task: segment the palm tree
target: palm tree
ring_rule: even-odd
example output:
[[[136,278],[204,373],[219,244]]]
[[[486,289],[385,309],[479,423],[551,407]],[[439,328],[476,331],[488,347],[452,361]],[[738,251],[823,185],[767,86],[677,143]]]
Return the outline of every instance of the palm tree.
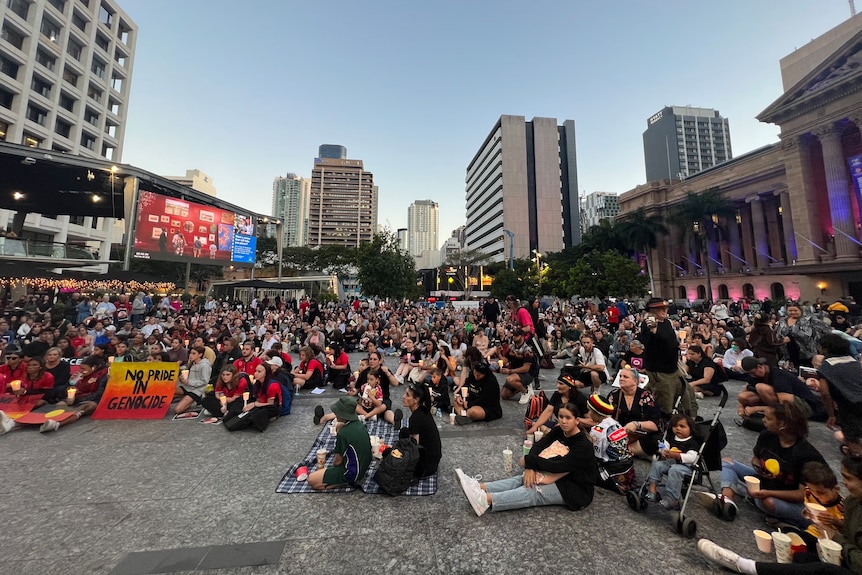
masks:
[[[585,253],[596,250],[602,252],[608,251],[614,249],[621,252],[627,251],[625,242],[620,233],[619,227],[610,219],[601,219],[597,225],[591,226],[583,236],[581,242]]]
[[[733,202],[725,197],[722,191],[718,188],[710,188],[700,193],[687,192],[685,199],[671,207],[669,220],[679,227],[684,238],[693,233],[700,241],[700,254],[705,267],[707,288],[707,301],[713,301],[713,295],[711,283],[710,259],[714,259],[709,252],[710,247],[716,246],[720,229],[718,223],[720,218],[731,217],[735,216],[735,208]]]
[[[626,215],[616,226],[620,236],[632,250],[645,254],[647,270],[653,295],[657,295],[654,279],[651,267],[651,251],[657,247],[657,235],[666,235],[669,231],[661,216],[657,214],[647,215],[644,208],[640,208],[635,211]]]

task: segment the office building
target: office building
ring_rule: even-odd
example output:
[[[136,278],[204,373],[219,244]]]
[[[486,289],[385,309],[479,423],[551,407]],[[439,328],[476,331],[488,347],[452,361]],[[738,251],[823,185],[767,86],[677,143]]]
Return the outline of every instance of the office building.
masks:
[[[32,147],[50,153],[64,152],[121,162],[138,27],[114,0],[83,1],[65,0],[6,0],[0,4],[0,140]],[[92,218],[16,213],[8,210],[0,210],[0,226],[10,226],[20,231],[19,235],[31,240],[88,246],[98,251],[98,260],[109,260],[111,244],[120,240],[122,227],[115,229],[114,218]]]
[[[664,108],[648,119],[648,128],[643,134],[644,155],[647,181],[683,179],[732,158],[729,125],[728,120],[721,117],[717,110],[700,108],[672,106]]]
[[[166,176],[166,178],[175,182],[214,197],[218,194],[217,193],[213,179],[205,173],[196,169],[194,170],[186,170],[185,176]]]
[[[581,230],[582,234],[586,232],[591,227],[599,224],[600,221],[605,219],[612,220],[619,214],[619,203],[617,194],[603,192],[595,192],[582,197],[580,204]]]
[[[410,254],[415,257],[420,257],[424,251],[432,250],[436,252],[439,248],[438,237],[438,226],[439,204],[430,200],[416,200],[408,207],[408,249]]]
[[[328,159],[347,159],[347,150],[345,146],[330,144],[326,144],[319,146],[319,150],[318,157]]]
[[[535,118],[527,123],[524,116],[502,115],[466,168],[466,212],[465,247],[469,250],[479,250],[498,262],[509,258],[510,235],[515,258],[531,258],[533,252],[555,252],[580,243],[580,226],[574,122],[566,119],[560,126],[555,118]]]
[[[756,117],[780,128],[779,140],[680,181],[654,180],[620,195],[620,207],[623,214],[643,208],[648,215],[666,216],[691,193],[721,193],[731,204],[732,212],[713,220],[718,231],[707,238],[691,229],[672,225],[669,234],[658,236],[658,247],[649,253],[658,296],[683,300],[728,299],[815,301],[818,297],[830,302],[847,295],[862,299],[862,267],[860,227],[862,212],[858,201],[862,183],[862,85],[859,81],[862,58],[862,15],[854,16],[781,60],[784,93]]]
[[[327,245],[344,245],[358,247],[361,242],[371,241],[377,229],[378,191],[373,181],[373,174],[365,171],[362,160],[315,158],[311,181],[309,210],[308,245],[312,246]]]
[[[289,173],[284,177],[276,177],[273,183],[272,206],[272,214],[283,221],[283,247],[298,247],[308,245],[308,220],[311,180],[307,178],[302,178],[293,173]]]

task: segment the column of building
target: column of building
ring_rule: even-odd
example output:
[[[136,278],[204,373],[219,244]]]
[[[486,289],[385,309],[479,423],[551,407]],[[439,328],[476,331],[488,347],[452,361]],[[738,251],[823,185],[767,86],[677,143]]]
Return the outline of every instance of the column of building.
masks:
[[[768,268],[770,259],[768,253],[768,240],[762,202],[758,195],[747,197],[745,201],[750,205],[751,211],[751,220],[754,238],[754,254],[756,261],[756,267],[761,268]]]
[[[848,173],[845,164],[840,131],[835,125],[831,124],[819,128],[814,131],[821,143],[825,176],[826,180],[830,213],[832,222],[836,260],[850,260],[859,258],[859,252],[858,237],[852,212],[852,206],[848,188]]]
[[[795,264],[798,256],[791,203],[787,186],[784,185],[774,189],[773,194],[779,198],[779,204],[781,208],[781,219],[783,232],[783,236],[787,258],[786,264],[791,265]]]

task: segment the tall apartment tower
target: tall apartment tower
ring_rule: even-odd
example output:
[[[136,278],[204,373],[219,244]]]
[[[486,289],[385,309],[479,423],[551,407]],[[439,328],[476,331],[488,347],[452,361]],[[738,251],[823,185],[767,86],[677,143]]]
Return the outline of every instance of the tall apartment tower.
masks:
[[[122,155],[137,31],[137,26],[114,0],[92,0],[85,2],[70,0],[5,0],[0,8],[0,139],[43,149],[104,158],[119,162]]]
[[[600,221],[606,219],[611,220],[620,214],[618,194],[603,192],[594,192],[582,198],[580,210],[581,222],[581,231],[583,235],[591,226],[599,225]]]
[[[558,126],[556,118],[535,118],[527,123],[524,116],[502,115],[468,165],[466,176],[466,210],[465,249],[476,249],[492,257],[493,261],[505,261],[509,255],[509,233],[513,234],[514,258],[531,258],[533,252],[555,252],[580,243],[580,226],[574,121],[568,119]]]
[[[318,157],[322,159],[324,158],[329,159],[347,159],[347,150],[345,146],[330,144],[324,144],[319,146],[319,150]]]
[[[717,110],[700,108],[672,106],[664,108],[648,119],[648,128],[643,134],[644,155],[647,181],[683,179],[732,158],[729,123],[726,118],[721,117]]]
[[[438,226],[439,204],[430,200],[416,200],[408,207],[408,244],[410,254],[415,257],[421,257],[423,251],[438,250]]]
[[[302,178],[293,173],[289,173],[284,177],[275,177],[273,184],[272,207],[272,214],[283,221],[283,247],[298,247],[308,245],[308,223],[311,180],[307,178]]]
[[[373,181],[373,174],[365,171],[362,160],[315,158],[311,181],[309,209],[308,246],[331,245],[344,245],[358,247],[361,242],[371,241],[377,229],[378,191]]]

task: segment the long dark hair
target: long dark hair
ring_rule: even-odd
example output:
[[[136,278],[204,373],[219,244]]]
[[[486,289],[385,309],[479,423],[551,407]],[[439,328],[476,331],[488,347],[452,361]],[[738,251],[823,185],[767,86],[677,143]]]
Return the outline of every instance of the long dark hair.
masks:
[[[265,372],[265,376],[263,380],[259,382],[255,379],[253,373],[251,376],[254,382],[255,392],[255,396],[260,396],[273,378],[273,373],[270,365],[266,363],[261,363],[260,366],[264,368]]]
[[[427,413],[431,414],[431,399],[429,390],[425,385],[417,384],[410,384],[405,392],[409,392],[412,396],[418,400],[419,404],[417,409],[419,409]]]

